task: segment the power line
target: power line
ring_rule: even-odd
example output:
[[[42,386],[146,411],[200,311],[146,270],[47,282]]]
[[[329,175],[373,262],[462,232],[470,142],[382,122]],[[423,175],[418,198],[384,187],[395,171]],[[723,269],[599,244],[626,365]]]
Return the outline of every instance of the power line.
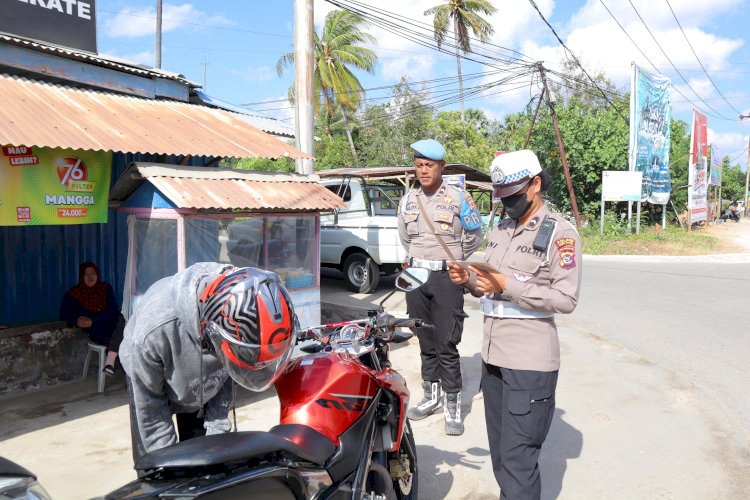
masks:
[[[394,18],[405,22],[412,26],[415,26],[429,33],[429,38],[433,40],[434,27],[430,24],[425,22],[403,16],[397,13],[389,11],[354,0],[340,0],[359,7],[363,11],[370,9],[374,12],[380,13],[388,18]],[[528,63],[534,63],[534,59],[514,49],[506,47],[487,41],[482,41],[474,37],[469,36],[470,41],[479,42],[484,46],[496,47],[505,52],[513,53],[519,56],[513,58],[516,60],[524,60]],[[457,38],[448,34],[447,38],[452,39],[457,42]],[[335,5],[337,4],[331,0],[326,0]],[[336,5],[343,8],[348,7],[341,5]],[[451,48],[456,48],[455,45]],[[471,52],[477,53],[472,50]]]
[[[722,119],[733,121],[735,120],[726,117],[707,103],[702,98],[688,82],[674,64],[662,47],[634,5],[631,0],[628,1],[638,17],[658,47],[667,59],[673,68],[684,82],[692,91],[696,96],[702,102],[710,109],[716,113]]]
[[[724,96],[707,71],[694,49],[682,27],[675,13],[670,4],[669,0],[665,0],[675,20],[687,43],[690,48],[703,71],[719,94],[726,103],[739,114],[742,114],[742,112],[733,106]]]
[[[631,42],[658,74],[662,74],[657,67],[648,57],[640,47],[633,39],[614,15],[609,9],[603,0],[599,0],[602,5],[616,23]],[[696,105],[693,101],[683,94],[675,85],[670,82],[673,89],[688,102],[690,102],[696,109],[700,109],[700,106]],[[718,119],[727,119],[706,112],[706,114]]]
[[[593,78],[589,74],[572,51],[567,47],[550,23],[547,20],[541,12],[534,0],[528,0],[537,12],[545,24],[547,25],[563,48],[568,52],[583,72],[600,92],[606,101],[614,108],[624,121],[628,124],[629,122],[628,118],[624,116],[622,112],[614,104],[600,88]]]
[[[380,86],[360,90],[362,91],[340,92],[334,92],[333,95],[341,94],[362,93],[377,90],[392,89],[397,87],[400,83],[397,84]],[[458,76],[452,76],[411,82],[410,83],[415,85],[432,83],[451,80],[457,80]],[[463,74],[464,79],[471,79],[483,76],[488,76],[499,73],[504,70],[495,70],[491,71]],[[277,102],[287,102],[288,98],[269,101],[263,101],[241,104],[239,105],[245,107],[255,105],[259,105]]]

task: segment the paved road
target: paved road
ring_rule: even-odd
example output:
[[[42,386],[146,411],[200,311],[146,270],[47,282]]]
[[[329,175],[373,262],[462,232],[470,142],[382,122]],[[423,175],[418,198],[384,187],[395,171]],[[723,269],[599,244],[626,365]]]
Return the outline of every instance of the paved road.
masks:
[[[691,262],[646,263],[603,260],[589,260],[586,265],[580,304],[573,316],[561,319],[560,323],[619,344],[649,361],[673,371],[697,387],[705,390],[716,398],[716,404],[725,407],[747,437],[750,433],[750,395],[747,390],[750,381],[750,264]]]

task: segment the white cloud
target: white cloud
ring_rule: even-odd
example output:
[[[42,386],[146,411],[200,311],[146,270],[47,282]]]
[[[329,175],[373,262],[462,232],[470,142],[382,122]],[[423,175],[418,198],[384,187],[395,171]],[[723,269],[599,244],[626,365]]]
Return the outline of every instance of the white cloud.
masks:
[[[294,126],[296,117],[295,114],[295,108],[288,100],[288,96],[286,95],[275,97],[270,97],[262,100],[248,108],[252,111],[257,110],[258,113],[271,118],[284,121]]]
[[[747,137],[741,133],[737,132],[725,132],[727,133],[718,132],[710,127],[708,129],[708,142],[717,148],[721,156],[732,155],[736,156],[738,152],[744,150],[747,145]]]
[[[246,81],[256,83],[264,83],[272,81],[278,77],[275,68],[271,68],[270,66],[263,66],[259,67],[250,67],[241,72],[241,73]]]
[[[399,81],[403,75],[413,81],[419,81],[429,79],[435,61],[435,57],[430,55],[418,56],[413,55],[395,58],[385,58],[381,65],[381,73],[384,78],[395,81]]]
[[[155,8],[149,8],[139,9],[124,8],[114,16],[105,20],[104,25],[107,35],[114,38],[123,37],[134,37],[151,36],[155,35],[156,15]],[[182,5],[164,4],[162,12],[162,32],[168,32],[188,25],[196,31],[202,28],[220,26],[227,26],[232,24],[230,20],[221,15],[210,15],[196,8],[191,4],[187,3]]]
[[[144,66],[153,67],[155,63],[155,51],[149,50],[144,50],[144,51],[122,55],[118,55],[114,53],[110,54],[100,53],[104,57],[108,57],[116,61],[121,61],[125,63],[132,63],[139,64]]]

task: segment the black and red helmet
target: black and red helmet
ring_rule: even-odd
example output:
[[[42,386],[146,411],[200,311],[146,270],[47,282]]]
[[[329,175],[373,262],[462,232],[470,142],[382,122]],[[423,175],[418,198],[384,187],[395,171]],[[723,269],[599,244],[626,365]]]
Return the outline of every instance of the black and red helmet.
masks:
[[[254,391],[262,391],[269,387],[283,371],[291,356],[296,341],[297,321],[290,296],[275,273],[250,267],[236,269],[229,273],[222,274],[206,286],[201,295],[199,303],[202,334],[210,339],[216,354],[231,377],[242,386]]]

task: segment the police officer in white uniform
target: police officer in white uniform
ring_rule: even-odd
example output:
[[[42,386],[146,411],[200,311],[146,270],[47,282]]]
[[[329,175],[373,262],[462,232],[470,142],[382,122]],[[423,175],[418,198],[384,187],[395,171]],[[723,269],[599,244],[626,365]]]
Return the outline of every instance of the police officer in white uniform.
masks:
[[[501,499],[539,499],[541,491],[538,457],[550,427],[555,407],[555,392],[560,362],[560,351],[554,313],[571,313],[576,307],[580,288],[581,268],[581,243],[576,229],[562,217],[548,209],[541,197],[549,184],[549,176],[542,169],[535,154],[527,150],[498,155],[492,163],[491,170],[495,197],[500,197],[508,216],[491,233],[484,259],[499,272],[469,266],[469,270],[454,263],[449,264],[452,282],[466,286],[475,296],[482,296],[480,303],[484,316],[483,361],[481,385],[484,396],[486,422],[494,473],[502,492]]]
[[[465,314],[463,310],[463,288],[452,283],[448,273],[448,260],[469,258],[481,241],[481,221],[476,204],[469,193],[443,183],[442,176],[445,165],[445,150],[439,142],[430,139],[419,141],[411,145],[414,152],[415,174],[420,184],[419,189],[409,191],[402,199],[399,208],[398,228],[401,241],[409,256],[408,266],[430,269],[430,276],[426,284],[406,294],[407,309],[410,317],[423,319],[431,325],[417,330],[420,348],[424,398],[407,412],[410,419],[416,420],[423,419],[443,408],[446,435],[460,435],[464,431],[460,393],[462,382],[460,367],[460,357],[457,346],[461,339]]]

